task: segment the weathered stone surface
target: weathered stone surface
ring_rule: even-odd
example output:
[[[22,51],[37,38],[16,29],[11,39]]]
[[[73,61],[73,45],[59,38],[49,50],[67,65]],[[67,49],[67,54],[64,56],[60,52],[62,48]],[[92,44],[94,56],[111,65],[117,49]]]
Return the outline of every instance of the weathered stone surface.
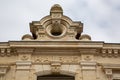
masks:
[[[107,80],[120,79],[120,44],[118,43],[106,43],[99,41],[91,41],[91,37],[88,35],[84,35],[82,34],[83,28],[83,23],[79,22],[72,21],[68,16],[63,15],[63,10],[60,5],[57,4],[53,6],[52,7],[50,11],[50,15],[47,16],[43,18],[39,21],[33,21],[30,25],[30,30],[32,34],[32,35],[27,34],[23,36],[21,41],[17,41],[1,42],[0,45],[0,80],[37,80],[38,75],[39,76],[52,75],[66,75],[75,77],[75,80]]]

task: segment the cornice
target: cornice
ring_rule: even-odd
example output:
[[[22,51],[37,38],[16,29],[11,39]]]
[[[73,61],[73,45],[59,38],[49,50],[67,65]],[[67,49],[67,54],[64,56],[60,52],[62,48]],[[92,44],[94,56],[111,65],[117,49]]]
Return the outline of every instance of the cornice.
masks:
[[[3,56],[8,56],[8,57],[13,55],[17,55],[19,53],[32,53],[36,54],[34,53],[40,54],[44,53],[49,54],[54,54],[59,53],[57,54],[61,53],[60,54],[64,53],[69,54],[67,53],[72,54],[79,54],[84,53],[93,54],[93,53],[97,55],[97,56],[108,57],[118,57],[120,54],[120,44],[114,43],[106,43],[99,41],[10,41],[8,42],[4,42],[2,43],[1,41],[0,46],[0,56],[5,57]]]
[[[91,41],[93,42],[89,41],[10,41],[9,44],[10,42],[10,47],[36,47],[34,48],[39,47],[39,48],[42,47],[48,48],[53,47],[59,47],[57,48],[61,47],[59,48],[63,47],[70,48],[68,47],[77,48],[81,48],[79,47],[84,48],[102,48],[103,46],[103,42],[95,42]]]
[[[99,56],[111,58],[114,57],[116,58],[120,56],[120,49],[116,49],[112,48],[114,49],[110,48],[106,48],[108,49],[102,48],[99,52],[98,56],[99,54]]]
[[[0,56],[3,57],[5,56],[9,57],[14,55],[15,56],[16,55],[14,49],[8,48],[0,48]]]
[[[120,71],[120,64],[113,64],[105,63],[107,64],[102,64],[100,65],[104,68],[102,69],[115,69],[113,70],[117,69],[118,70],[119,69]]]

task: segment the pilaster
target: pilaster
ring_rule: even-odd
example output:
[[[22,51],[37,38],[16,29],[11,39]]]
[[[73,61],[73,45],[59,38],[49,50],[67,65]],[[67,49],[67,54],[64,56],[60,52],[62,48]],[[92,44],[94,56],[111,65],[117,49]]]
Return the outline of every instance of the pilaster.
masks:
[[[9,66],[4,64],[1,64],[0,67],[0,80],[5,80],[5,77],[4,77],[8,70],[9,70]]]
[[[96,80],[96,62],[86,62],[84,61],[80,63],[81,67],[82,74],[83,78],[83,80]]]
[[[84,50],[81,49],[80,51],[81,55],[81,59],[82,61],[80,63],[82,75],[82,80],[96,80],[96,71],[97,67],[96,69],[97,65],[97,64],[94,59],[94,55],[97,53],[96,49],[82,49]]]
[[[31,65],[31,61],[17,61],[16,64],[16,79],[14,80],[31,80],[29,79],[30,77],[30,73]]]

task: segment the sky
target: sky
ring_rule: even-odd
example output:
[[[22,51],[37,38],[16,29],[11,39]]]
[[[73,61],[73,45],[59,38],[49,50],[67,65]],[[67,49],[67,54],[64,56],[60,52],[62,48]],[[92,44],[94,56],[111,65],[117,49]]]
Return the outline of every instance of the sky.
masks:
[[[38,21],[42,18],[47,15],[49,15],[50,8],[55,4],[60,4],[62,7],[65,15],[69,17],[74,21],[80,21],[83,23],[84,23],[83,33],[81,34],[89,34],[91,37],[93,42],[94,41],[103,41],[107,43],[120,43],[120,0],[0,0],[0,42],[15,41],[21,40],[21,37],[25,34],[30,34],[29,23],[33,21]]]

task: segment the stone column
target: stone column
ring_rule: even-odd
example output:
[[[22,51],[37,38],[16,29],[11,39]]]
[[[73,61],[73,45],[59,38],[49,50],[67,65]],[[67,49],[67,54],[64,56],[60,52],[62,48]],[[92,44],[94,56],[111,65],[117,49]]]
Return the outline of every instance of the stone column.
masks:
[[[31,61],[17,61],[16,64],[16,76],[15,80],[30,80],[30,73],[31,65]]]
[[[82,70],[83,80],[96,80],[96,62],[82,62],[80,63],[81,65]]]

